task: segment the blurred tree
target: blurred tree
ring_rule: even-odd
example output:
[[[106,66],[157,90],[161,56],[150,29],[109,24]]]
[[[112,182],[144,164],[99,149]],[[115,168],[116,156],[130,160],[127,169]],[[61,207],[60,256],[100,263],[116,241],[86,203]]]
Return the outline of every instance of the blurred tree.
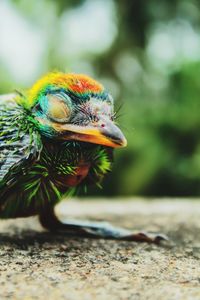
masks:
[[[115,78],[120,86],[120,96],[125,104],[125,117],[123,121],[129,130],[127,134],[129,145],[127,149],[117,155],[117,162],[114,167],[115,177],[111,177],[106,183],[106,194],[117,195],[125,194],[156,195],[200,195],[200,174],[199,119],[198,114],[200,107],[200,103],[198,99],[199,91],[199,58],[193,63],[184,57],[177,68],[176,65],[182,55],[180,47],[174,61],[164,72],[155,68],[147,55],[148,44],[151,39],[151,29],[157,26],[162,29],[162,24],[166,25],[178,22],[186,22],[199,32],[200,20],[198,11],[200,3],[196,1],[133,1],[115,1],[118,9],[118,35],[112,47],[108,52],[97,59],[99,74]],[[124,54],[120,68],[115,68]],[[115,190],[110,190],[110,186],[115,186]],[[173,45],[166,45],[169,49]],[[134,73],[134,68],[138,70]]]
[[[199,98],[200,90],[200,2],[196,0],[122,0],[56,0],[45,0],[37,1],[14,0],[10,1],[17,11],[41,33],[45,44],[42,63],[39,63],[38,75],[33,75],[33,79],[43,72],[54,69],[69,70],[90,73],[94,75],[104,83],[116,98],[117,107],[122,107],[117,114],[122,115],[118,120],[127,136],[128,144],[126,149],[117,152],[114,167],[114,171],[107,179],[102,190],[91,189],[90,195],[164,195],[200,195],[200,138],[199,134],[200,120],[199,116],[200,104]],[[99,50],[94,48],[88,49],[84,47],[76,53],[68,51],[73,46],[63,33],[69,31],[64,22],[70,15],[79,16],[84,15],[82,20],[88,21],[92,20],[91,7],[96,8],[99,14],[102,6],[113,11],[106,15],[110,20],[102,20],[102,24],[109,21],[114,29],[110,32],[113,36],[109,45]],[[7,91],[13,87],[13,79],[2,60],[0,50],[1,92]],[[93,31],[94,45],[97,40],[95,36],[99,29],[91,23],[94,27],[89,36],[87,31],[80,30],[80,38],[84,37],[83,42],[88,43]],[[77,17],[76,23],[81,22]],[[71,31],[75,30],[72,26]]]

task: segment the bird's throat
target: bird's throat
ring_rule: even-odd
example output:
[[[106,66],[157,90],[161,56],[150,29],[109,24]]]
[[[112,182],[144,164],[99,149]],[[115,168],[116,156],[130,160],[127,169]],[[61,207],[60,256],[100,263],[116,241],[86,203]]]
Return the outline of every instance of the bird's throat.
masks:
[[[90,163],[86,163],[84,164],[80,164],[76,169],[74,174],[68,175],[63,175],[57,176],[57,183],[59,183],[61,185],[69,187],[74,187],[80,184],[87,176],[89,172],[91,166]]]

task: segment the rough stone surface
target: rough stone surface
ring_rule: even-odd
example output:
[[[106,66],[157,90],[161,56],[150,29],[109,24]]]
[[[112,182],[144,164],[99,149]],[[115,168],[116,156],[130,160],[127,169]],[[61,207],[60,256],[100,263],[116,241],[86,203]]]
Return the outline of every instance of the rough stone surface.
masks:
[[[145,230],[162,232],[168,235],[172,241],[159,246],[142,243],[81,239],[71,238],[46,232],[41,228],[36,218],[0,221],[0,258],[0,299],[18,299],[22,300],[39,299],[94,300],[124,300],[128,299],[139,300],[173,300],[177,299],[186,300],[200,300],[200,202],[196,200],[170,200],[164,199],[147,201],[140,199],[126,200],[120,199],[116,201],[111,200],[65,202],[58,210],[61,216],[67,215],[78,218],[85,218],[111,221],[115,224],[138,230],[145,229]]]

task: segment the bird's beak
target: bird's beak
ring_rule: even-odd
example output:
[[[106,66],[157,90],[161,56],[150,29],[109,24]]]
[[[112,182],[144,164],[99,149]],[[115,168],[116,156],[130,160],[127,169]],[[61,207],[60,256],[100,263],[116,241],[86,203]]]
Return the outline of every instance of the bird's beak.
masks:
[[[60,137],[65,140],[75,140],[107,146],[114,148],[120,147],[124,147],[127,145],[127,141],[121,130],[110,120],[108,119],[101,119],[100,121],[89,126],[82,126],[70,124],[60,124],[54,123],[53,126],[55,130],[60,132]]]

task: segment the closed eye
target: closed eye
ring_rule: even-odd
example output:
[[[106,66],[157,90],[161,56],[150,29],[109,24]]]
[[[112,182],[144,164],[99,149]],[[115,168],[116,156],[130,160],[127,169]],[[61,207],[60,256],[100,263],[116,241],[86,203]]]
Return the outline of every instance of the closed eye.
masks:
[[[72,110],[71,107],[70,99],[67,99],[67,102],[66,99],[67,98],[61,96],[58,94],[49,94],[47,95],[48,101],[47,116],[52,120],[61,123],[66,122],[70,120]]]

